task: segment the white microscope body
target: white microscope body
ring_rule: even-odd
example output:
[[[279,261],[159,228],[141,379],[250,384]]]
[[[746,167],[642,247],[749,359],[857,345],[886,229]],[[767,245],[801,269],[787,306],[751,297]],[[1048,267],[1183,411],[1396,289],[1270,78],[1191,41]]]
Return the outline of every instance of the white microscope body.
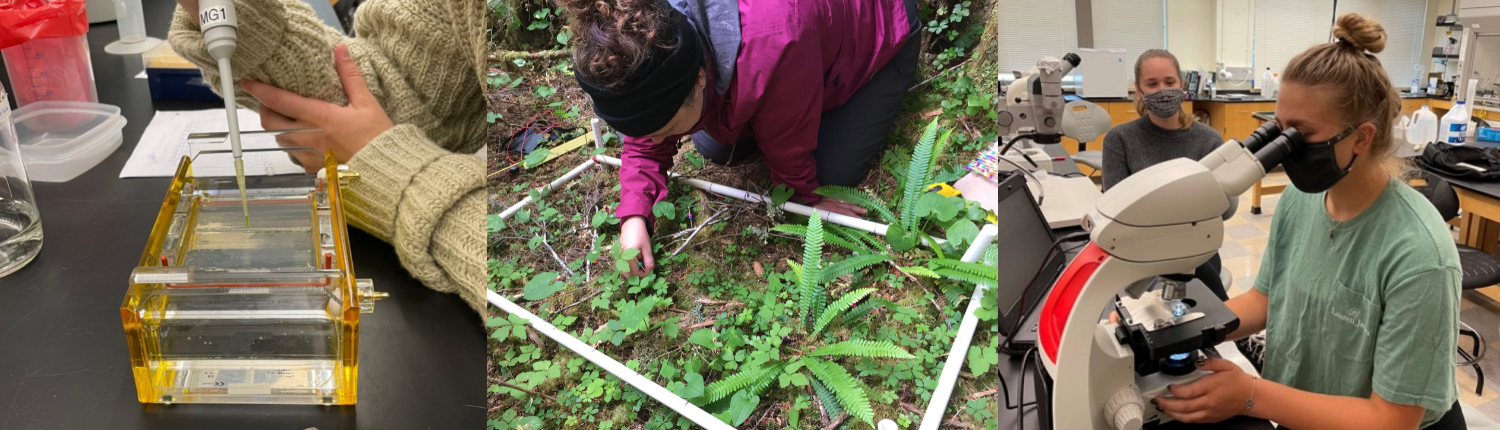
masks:
[[[1300,145],[1301,134],[1292,128],[1283,133],[1269,122],[1242,143],[1232,139],[1198,162],[1183,158],[1162,163],[1126,178],[1102,196],[1094,212],[1084,219],[1084,228],[1090,231],[1091,241],[1063,273],[1041,307],[1038,344],[1045,368],[1055,381],[1051,393],[1052,425],[1057,430],[1135,430],[1157,417],[1156,409],[1146,407],[1147,395],[1159,393],[1162,377],[1152,370],[1140,376],[1140,363],[1156,364],[1140,355],[1144,350],[1154,356],[1178,355],[1219,344],[1239,322],[1203,328],[1203,302],[1179,317],[1169,310],[1172,302],[1183,297],[1183,277],[1211,258],[1223,242],[1223,217],[1231,202]],[[1123,291],[1130,295],[1119,302],[1129,315],[1120,325],[1100,320],[1100,313]],[[1172,383],[1196,379],[1202,373],[1191,369]],[[1146,295],[1153,285],[1166,285],[1158,289]]]

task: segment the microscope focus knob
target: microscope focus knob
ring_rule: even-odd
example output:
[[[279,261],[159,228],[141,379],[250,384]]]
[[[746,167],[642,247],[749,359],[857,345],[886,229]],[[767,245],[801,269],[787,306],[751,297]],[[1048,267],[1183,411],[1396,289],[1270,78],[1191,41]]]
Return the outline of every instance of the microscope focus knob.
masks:
[[[1105,405],[1106,418],[1113,426],[1115,430],[1140,430],[1143,424],[1144,416],[1144,408],[1139,391],[1133,387],[1128,387],[1118,391],[1112,395]]]

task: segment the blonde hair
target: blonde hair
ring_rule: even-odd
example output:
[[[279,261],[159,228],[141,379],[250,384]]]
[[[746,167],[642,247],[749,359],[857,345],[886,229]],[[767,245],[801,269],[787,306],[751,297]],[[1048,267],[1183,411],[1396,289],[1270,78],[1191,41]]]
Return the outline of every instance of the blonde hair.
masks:
[[[1374,126],[1375,133],[1370,153],[1366,155],[1385,167],[1390,174],[1400,177],[1407,169],[1405,162],[1390,155],[1394,143],[1391,134],[1392,122],[1400,114],[1401,106],[1400,98],[1382,65],[1375,55],[1384,49],[1388,37],[1381,24],[1372,18],[1358,13],[1346,13],[1338,18],[1333,33],[1336,41],[1315,46],[1304,51],[1293,58],[1286,68],[1283,79],[1325,92],[1323,99],[1335,103],[1332,108],[1346,124],[1355,126],[1367,122]]]
[[[1134,109],[1143,116],[1147,115],[1145,108],[1144,94],[1141,90],[1141,77],[1143,64],[1147,59],[1164,58],[1170,60],[1178,77],[1177,88],[1185,90],[1185,84],[1180,77],[1182,73],[1178,59],[1168,51],[1163,49],[1149,49],[1139,56],[1134,66],[1135,83],[1136,89],[1134,99]],[[1182,109],[1178,114],[1177,119],[1180,129],[1190,128],[1194,121],[1192,113]]]

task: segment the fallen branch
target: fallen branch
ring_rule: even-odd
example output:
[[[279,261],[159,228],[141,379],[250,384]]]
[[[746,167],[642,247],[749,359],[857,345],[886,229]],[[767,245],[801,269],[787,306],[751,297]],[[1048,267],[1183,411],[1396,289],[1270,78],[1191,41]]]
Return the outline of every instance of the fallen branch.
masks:
[[[950,427],[956,427],[965,429],[969,429],[974,428],[970,425],[950,418],[950,419],[944,421],[943,424]]]
[[[834,430],[846,420],[850,415],[846,413],[840,413],[839,417],[835,420],[829,425],[824,427],[823,430]]]
[[[965,397],[966,400],[973,400],[984,397],[990,395],[994,394],[999,390],[993,389],[988,389],[990,390],[983,391],[969,395],[969,396]]]
[[[688,236],[681,245],[668,256],[668,259],[676,255],[689,244],[694,237],[704,228],[710,225],[714,219],[728,209],[722,209],[707,219],[701,224],[693,229],[693,233]]]
[[[956,65],[944,70],[925,80],[909,88],[908,92],[913,91],[927,84],[934,79],[945,74],[950,71],[960,67],[966,64],[975,57],[971,57]]]
[[[560,314],[565,311],[580,304],[585,302],[602,293],[602,289],[596,291],[588,296],[574,303],[555,311],[556,314]]]
[[[929,293],[933,293],[935,298],[937,296],[935,293],[915,276],[901,269],[900,266],[896,265],[894,261],[887,260],[885,261],[898,271],[916,283]],[[933,299],[929,299],[930,302],[938,312],[940,316],[943,314],[943,310]],[[950,330],[953,328],[946,318],[941,318],[944,322],[946,327]]]
[[[821,397],[816,395],[812,395],[811,398],[813,402],[818,408],[820,415],[820,422],[828,422],[830,418],[827,413],[827,412],[822,403]],[[811,395],[812,388],[807,386],[807,390]]]
[[[533,395],[545,398],[553,401],[554,402],[560,403],[557,398],[514,385],[500,380],[494,377],[489,377],[488,380],[492,383],[507,387]]]
[[[500,51],[493,55],[488,56],[488,61],[493,62],[504,62],[511,61],[515,59],[524,59],[529,60],[558,58],[571,56],[573,52],[570,48],[562,50],[551,50],[534,52],[516,51]]]
[[[541,239],[544,245],[552,256],[565,271],[567,271],[570,277],[576,277],[576,274],[563,262],[550,245],[544,236],[538,235],[537,237]]]
[[[700,328],[707,327],[714,325],[718,321],[715,319],[711,320],[708,320],[700,323],[685,327],[685,329],[691,330],[695,330]]]
[[[953,427],[968,429],[974,428],[970,425],[956,420],[956,414],[954,417],[943,421],[943,425]],[[923,412],[910,404],[904,402],[901,403],[901,407],[909,412],[919,415],[923,415]],[[991,393],[983,393],[987,395]]]
[[[922,411],[915,407],[915,406],[908,403],[902,402],[901,407],[909,412],[921,415]]]

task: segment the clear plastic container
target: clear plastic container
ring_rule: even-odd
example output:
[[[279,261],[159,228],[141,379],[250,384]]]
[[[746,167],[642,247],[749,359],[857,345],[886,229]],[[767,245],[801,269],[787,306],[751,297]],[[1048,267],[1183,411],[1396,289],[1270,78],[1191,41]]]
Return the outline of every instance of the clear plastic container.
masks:
[[[92,72],[86,34],[73,37],[35,39],[1,50],[11,81],[18,108],[40,101],[76,101],[93,103],[98,101],[95,82]]]
[[[118,107],[96,103],[47,101],[31,104],[16,110],[12,118],[24,157],[24,162],[32,180],[42,182],[66,182],[91,169],[116,150],[123,141],[122,130],[126,122]]]

